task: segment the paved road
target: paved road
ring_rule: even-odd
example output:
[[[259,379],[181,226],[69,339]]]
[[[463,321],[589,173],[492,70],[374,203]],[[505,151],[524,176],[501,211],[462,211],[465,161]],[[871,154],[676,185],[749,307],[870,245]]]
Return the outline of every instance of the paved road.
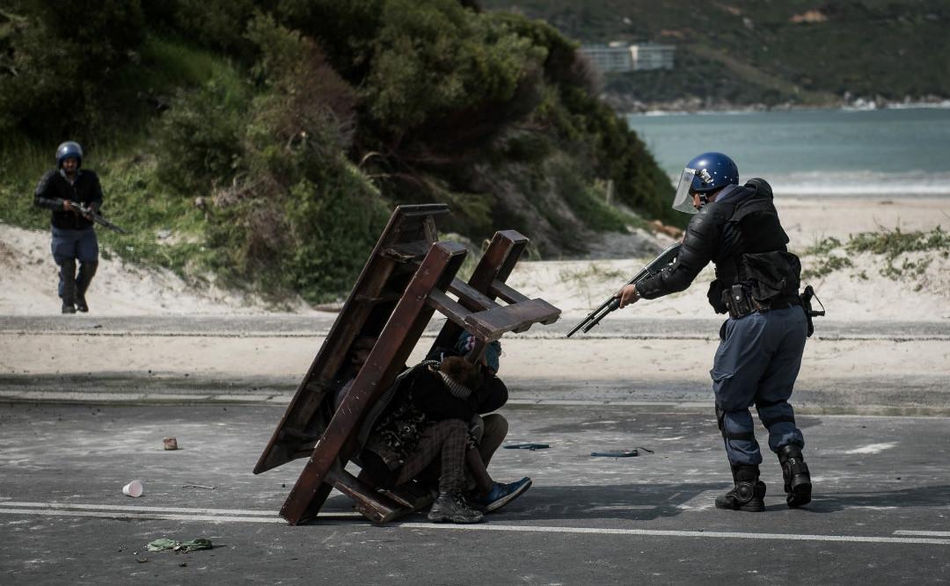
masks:
[[[510,337],[505,346],[512,398],[505,410],[512,424],[508,442],[544,442],[548,450],[500,450],[491,468],[500,481],[531,475],[536,485],[509,508],[477,526],[430,525],[421,515],[376,528],[354,514],[347,498],[334,493],[315,524],[289,528],[276,515],[301,469],[301,460],[257,476],[249,473],[335,316],[199,318],[0,317],[0,363],[26,345],[36,360],[0,371],[0,536],[0,584],[199,584],[203,583],[468,584],[725,584],[944,583],[950,580],[950,419],[950,375],[945,368],[949,335],[945,323],[822,323],[794,398],[808,443],[805,451],[815,474],[816,500],[805,510],[788,511],[783,502],[779,466],[770,459],[764,468],[768,510],[760,515],[717,511],[712,502],[730,483],[704,377],[719,320],[617,320],[604,322],[593,336],[563,341],[569,322]],[[184,554],[145,552],[145,543],[164,536],[182,540],[208,536],[216,548]],[[97,368],[55,370],[76,343],[107,354]],[[164,371],[126,369],[122,352],[134,355],[144,347],[155,353],[157,362],[176,364]],[[628,364],[588,361],[621,340],[639,360]],[[248,352],[242,369],[213,363],[223,346]],[[135,500],[121,495],[120,487],[135,477],[145,481],[146,495]],[[641,449],[636,458],[593,458],[591,451]],[[871,349],[884,352],[886,365],[871,365],[854,358]],[[551,340],[542,363],[531,362],[537,338]],[[163,436],[177,436],[181,450],[168,453],[161,448]],[[41,367],[35,348],[49,348],[52,367]]]
[[[354,515],[346,497],[333,493],[316,522],[292,528],[275,516],[301,468],[300,460],[255,477],[250,471],[282,413],[282,407],[257,405],[127,406],[13,404],[0,409],[0,535],[0,584],[261,584],[737,584],[935,584],[950,581],[950,440],[947,418],[801,416],[817,498],[807,509],[789,510],[784,505],[779,467],[771,458],[764,464],[767,512],[755,514],[718,511],[713,499],[730,484],[715,421],[708,412],[657,406],[514,406],[504,409],[512,424],[508,442],[547,442],[545,450],[499,450],[491,469],[500,481],[530,475],[536,484],[520,500],[476,526],[431,525],[419,514],[379,528]],[[209,537],[216,548],[184,554],[145,551],[145,544],[162,536],[178,540]],[[135,477],[144,481],[145,495],[135,500],[121,495],[121,486]],[[638,458],[594,458],[591,451],[640,448]],[[163,451],[162,437],[175,435],[182,450]]]

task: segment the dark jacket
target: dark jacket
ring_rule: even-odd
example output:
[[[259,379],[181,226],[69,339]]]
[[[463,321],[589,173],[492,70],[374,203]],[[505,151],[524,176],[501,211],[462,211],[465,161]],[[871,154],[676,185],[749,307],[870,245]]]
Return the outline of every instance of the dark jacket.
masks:
[[[716,264],[716,279],[710,287],[709,301],[719,313],[726,312],[721,300],[721,292],[736,283],[750,281],[755,275],[750,274],[750,263],[778,263],[781,271],[788,272],[788,288],[783,294],[791,295],[791,288],[797,294],[799,265],[796,271],[797,257],[787,252],[788,238],[780,223],[773,201],[771,188],[763,179],[752,179],[743,186],[729,186],[722,190],[714,202],[705,205],[693,218],[687,227],[682,247],[674,263],[659,273],[638,283],[637,290],[642,298],[651,299],[686,289],[710,260]]]
[[[63,201],[68,200],[80,203],[97,211],[101,208],[103,200],[102,191],[98,177],[94,171],[79,169],[75,182],[71,184],[60,170],[50,170],[40,179],[35,190],[34,205],[52,210],[51,222],[53,227],[64,229],[80,230],[92,227],[93,222],[74,212],[63,210]]]

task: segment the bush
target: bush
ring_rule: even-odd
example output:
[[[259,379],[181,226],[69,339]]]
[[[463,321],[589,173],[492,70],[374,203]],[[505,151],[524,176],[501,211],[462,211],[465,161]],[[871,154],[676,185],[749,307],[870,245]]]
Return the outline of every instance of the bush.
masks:
[[[169,110],[163,115],[158,135],[158,177],[184,195],[209,194],[213,187],[228,184],[235,176],[242,152],[242,138],[246,98],[224,84],[213,80],[197,91],[180,89]]]
[[[133,52],[143,41],[145,34],[145,21],[139,0],[74,0],[70,2],[41,2],[23,4],[24,13],[7,36],[7,49],[0,78],[0,128],[14,129],[36,137],[76,135],[103,127],[115,122],[102,114],[112,102],[116,74],[128,63]]]
[[[235,284],[254,285],[266,293],[281,295],[296,292],[312,303],[336,298],[351,286],[389,216],[389,205],[356,167],[347,161],[340,147],[346,143],[355,92],[327,66],[320,51],[312,41],[279,25],[270,17],[260,16],[250,24],[248,37],[260,46],[261,56],[255,70],[265,91],[254,99],[246,116],[242,158],[244,173],[231,186],[216,191],[215,206],[208,228],[210,244],[216,252],[216,264]]]

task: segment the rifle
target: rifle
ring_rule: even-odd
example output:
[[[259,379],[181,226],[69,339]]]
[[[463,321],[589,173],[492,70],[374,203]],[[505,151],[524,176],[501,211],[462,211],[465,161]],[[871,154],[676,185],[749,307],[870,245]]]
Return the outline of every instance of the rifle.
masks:
[[[115,232],[122,234],[128,234],[129,232],[113,223],[90,208],[74,201],[70,201],[70,206],[74,211],[79,213],[97,223]]]
[[[675,260],[682,243],[676,243],[665,250],[636,274],[627,284],[635,284],[658,273],[664,268]],[[619,308],[620,300],[618,296],[613,296],[589,314],[567,334],[568,338],[583,327],[583,332],[586,333],[600,322],[607,315]]]

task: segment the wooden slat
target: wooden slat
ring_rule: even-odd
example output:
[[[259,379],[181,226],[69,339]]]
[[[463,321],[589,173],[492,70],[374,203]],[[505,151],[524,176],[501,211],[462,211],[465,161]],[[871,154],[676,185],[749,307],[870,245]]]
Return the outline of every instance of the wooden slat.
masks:
[[[433,290],[429,296],[429,303],[438,311],[455,323],[463,326],[467,317],[473,313],[462,305],[451,298],[445,293],[438,290]]]
[[[495,307],[499,305],[493,298],[486,295],[457,278],[453,280],[449,290],[459,296],[459,302],[467,308],[473,311],[479,311]]]
[[[293,459],[301,446],[286,439],[285,428],[298,431],[308,428],[324,428],[326,423],[319,408],[325,397],[324,391],[341,366],[350,346],[372,316],[379,315],[381,306],[385,311],[386,290],[391,287],[395,276],[397,263],[381,254],[383,250],[403,243],[423,240],[428,247],[437,237],[434,218],[449,213],[445,204],[424,204],[412,206],[400,206],[396,208],[362,270],[357,282],[295,393],[275,431],[252,472],[257,474],[281,465]],[[401,289],[392,299],[394,307]]]
[[[492,283],[489,289],[490,294],[498,297],[510,304],[515,303],[519,303],[529,301],[528,297],[515,290],[503,282],[496,280],[492,282]]]
[[[446,289],[460,266],[467,251],[460,244],[440,242],[432,246],[393,312],[363,367],[327,427],[281,510],[280,515],[293,525],[306,520],[305,516],[318,510],[322,503],[314,503],[314,497],[331,467],[338,458],[343,463],[350,459],[354,447],[350,439],[355,434],[367,408],[372,405],[391,383],[407,361],[412,350],[422,333],[434,310],[426,301],[433,289]]]
[[[375,523],[379,524],[391,521],[403,514],[411,512],[412,508],[406,507],[379,493],[369,486],[338,466],[334,466],[327,474],[327,480],[335,488],[355,501],[357,511]]]
[[[504,333],[510,331],[526,331],[532,324],[546,320],[555,319],[560,315],[560,310],[541,299],[535,299],[512,305],[503,306],[471,314],[465,321],[465,328],[480,337],[489,341],[498,339]]]

